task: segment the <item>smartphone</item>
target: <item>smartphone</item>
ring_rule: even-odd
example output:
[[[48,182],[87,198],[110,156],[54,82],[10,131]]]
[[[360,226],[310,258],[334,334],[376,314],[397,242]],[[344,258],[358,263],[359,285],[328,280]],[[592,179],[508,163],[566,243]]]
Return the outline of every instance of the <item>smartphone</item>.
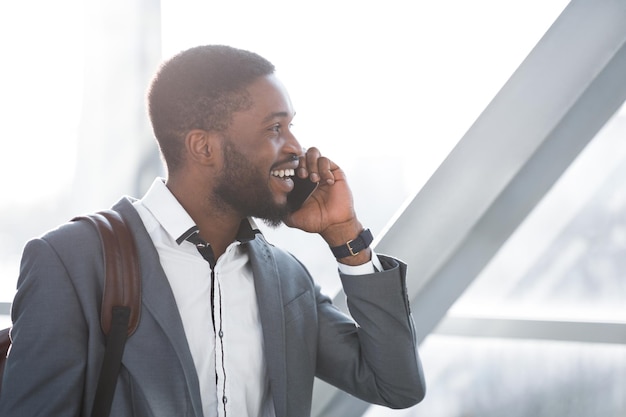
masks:
[[[297,211],[314,191],[317,187],[318,183],[312,182],[308,177],[303,179],[296,175],[292,177],[294,184],[294,188],[287,196],[287,202],[291,212]]]

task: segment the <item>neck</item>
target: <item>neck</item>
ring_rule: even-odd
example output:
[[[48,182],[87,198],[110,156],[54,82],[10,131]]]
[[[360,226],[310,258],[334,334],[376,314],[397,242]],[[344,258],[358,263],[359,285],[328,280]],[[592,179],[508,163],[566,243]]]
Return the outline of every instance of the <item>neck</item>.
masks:
[[[206,189],[207,185],[197,186],[188,186],[184,181],[180,181],[176,179],[169,178],[166,182],[168,188],[194,221],[199,229],[200,236],[211,245],[216,261],[224,253],[226,249],[236,238],[241,222],[244,217],[233,211],[225,208],[218,207],[206,193],[198,191]]]

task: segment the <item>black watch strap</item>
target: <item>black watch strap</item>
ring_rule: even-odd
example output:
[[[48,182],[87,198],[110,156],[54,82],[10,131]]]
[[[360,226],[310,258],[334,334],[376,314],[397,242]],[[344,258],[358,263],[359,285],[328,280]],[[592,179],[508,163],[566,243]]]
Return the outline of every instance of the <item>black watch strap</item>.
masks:
[[[330,248],[334,256],[338,259],[347,257],[351,256],[355,256],[364,249],[370,246],[373,240],[373,235],[369,229],[364,229],[356,238],[347,242],[346,244]]]

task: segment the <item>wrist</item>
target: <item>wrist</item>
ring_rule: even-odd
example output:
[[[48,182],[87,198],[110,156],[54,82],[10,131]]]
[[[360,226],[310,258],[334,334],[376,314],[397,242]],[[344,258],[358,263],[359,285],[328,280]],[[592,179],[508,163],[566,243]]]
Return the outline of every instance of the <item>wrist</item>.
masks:
[[[356,219],[352,220],[330,226],[320,233],[321,236],[331,248],[336,246],[343,245],[347,242],[356,238],[364,229],[361,223]]]
[[[355,237],[354,233],[351,238],[338,245],[330,244],[330,249],[339,262],[349,265],[360,265],[371,260],[371,252],[370,245],[373,240],[373,237],[369,229],[362,229]]]

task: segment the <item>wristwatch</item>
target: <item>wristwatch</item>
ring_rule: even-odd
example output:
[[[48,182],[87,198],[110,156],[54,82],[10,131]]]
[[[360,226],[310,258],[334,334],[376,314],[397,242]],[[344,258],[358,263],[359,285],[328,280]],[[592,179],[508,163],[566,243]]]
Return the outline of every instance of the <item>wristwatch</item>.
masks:
[[[369,229],[364,229],[355,239],[351,240],[344,244],[339,246],[331,247],[330,248],[333,254],[337,259],[344,258],[350,256],[355,256],[364,249],[370,246],[373,240],[373,235]]]

